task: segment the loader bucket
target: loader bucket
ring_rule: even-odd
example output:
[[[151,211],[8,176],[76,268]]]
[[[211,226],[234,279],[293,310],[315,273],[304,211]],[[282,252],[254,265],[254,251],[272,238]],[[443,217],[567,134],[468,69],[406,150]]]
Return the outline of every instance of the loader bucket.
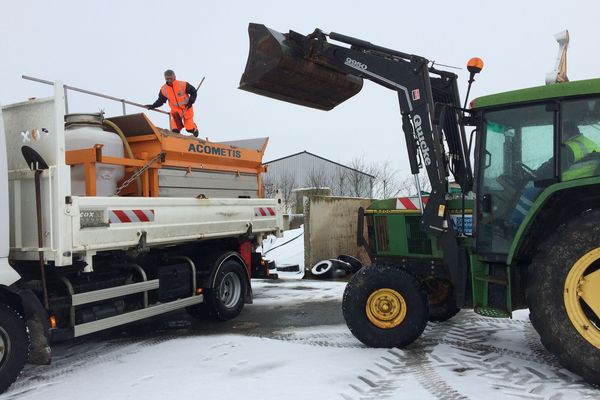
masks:
[[[362,87],[362,79],[316,63],[307,58],[303,49],[286,35],[268,28],[264,25],[251,23],[248,28],[250,43],[250,48],[246,67],[241,79],[239,88],[257,94],[292,103],[322,110],[330,110],[359,92]]]

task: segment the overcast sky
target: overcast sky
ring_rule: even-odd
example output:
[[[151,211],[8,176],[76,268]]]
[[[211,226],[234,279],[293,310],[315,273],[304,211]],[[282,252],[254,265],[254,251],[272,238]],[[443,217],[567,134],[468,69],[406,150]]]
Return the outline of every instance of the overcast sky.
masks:
[[[200,90],[195,110],[201,136],[218,141],[270,136],[265,161],[306,150],[327,158],[344,163],[361,156],[370,161],[390,159],[396,168],[408,173],[396,93],[367,81],[361,93],[328,113],[273,100],[237,89],[248,55],[248,22],[262,23],[281,32],[292,30],[306,34],[318,28],[348,35],[401,51],[420,55],[440,63],[462,67],[470,57],[477,56],[484,60],[485,66],[472,91],[472,97],[543,84],[545,74],[554,68],[558,47],[552,35],[567,28],[571,37],[568,56],[568,75],[571,80],[594,78],[600,74],[600,2],[596,1],[455,1],[381,1],[361,2],[339,1],[147,1],[60,1],[2,0],[0,32],[1,80],[0,103],[5,104],[24,100],[29,96],[43,97],[52,94],[50,87],[21,79],[23,74],[50,80],[60,80],[70,85],[142,103],[153,103],[163,82],[163,70],[174,69],[178,78],[196,84],[206,75],[206,80]],[[95,112],[104,108],[109,116],[120,113],[121,106],[79,95],[71,95],[70,112]],[[468,72],[459,70],[459,87],[464,97]],[[168,124],[165,116],[152,113],[155,124],[164,127]]]

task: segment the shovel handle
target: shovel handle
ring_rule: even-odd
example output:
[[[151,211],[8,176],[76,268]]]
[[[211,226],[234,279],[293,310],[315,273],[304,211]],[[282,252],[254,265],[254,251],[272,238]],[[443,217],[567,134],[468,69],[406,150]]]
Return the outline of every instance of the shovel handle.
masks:
[[[199,89],[203,83],[205,79],[205,77],[203,77],[197,87],[196,90],[200,90]]]

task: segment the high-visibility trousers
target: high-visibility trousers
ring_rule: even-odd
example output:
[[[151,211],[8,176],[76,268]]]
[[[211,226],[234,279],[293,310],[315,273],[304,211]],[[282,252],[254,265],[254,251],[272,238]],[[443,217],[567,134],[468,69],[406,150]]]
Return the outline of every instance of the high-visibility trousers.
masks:
[[[192,131],[196,129],[196,124],[194,123],[193,116],[194,116],[193,107],[187,109],[179,108],[171,108],[171,116],[170,120],[171,130],[181,131],[184,127],[188,131]]]

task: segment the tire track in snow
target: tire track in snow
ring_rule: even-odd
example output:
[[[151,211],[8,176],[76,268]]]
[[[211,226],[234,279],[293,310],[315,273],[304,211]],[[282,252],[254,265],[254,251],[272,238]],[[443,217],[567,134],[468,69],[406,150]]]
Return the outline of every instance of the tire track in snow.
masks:
[[[193,336],[188,331],[182,331],[174,333],[167,326],[166,330],[150,332],[141,336],[134,335],[125,338],[98,340],[90,340],[90,338],[76,339],[72,342],[66,342],[53,346],[55,351],[50,365],[28,365],[19,378],[10,388],[7,399],[15,399],[39,387],[50,386],[60,383],[60,378],[87,367],[95,365],[114,362],[137,352],[144,348],[182,337]],[[105,337],[106,333],[100,334],[100,338]]]
[[[505,320],[510,322],[503,324],[504,320],[471,316],[462,312],[455,320],[442,323],[430,323],[422,337],[406,349],[393,349],[357,378],[356,382],[349,385],[350,393],[339,393],[344,400],[364,400],[396,398],[408,381],[414,379],[436,400],[458,400],[474,398],[460,390],[474,381],[470,376],[484,379],[484,384],[496,393],[502,393],[504,397],[531,399],[563,399],[572,398],[593,399],[598,398],[599,392],[576,376],[563,369],[552,355],[540,344],[536,333],[528,321]],[[511,349],[494,344],[490,336],[500,331],[516,331],[523,335],[525,349]],[[439,346],[448,346],[451,351],[439,350]],[[443,378],[449,373],[453,378]]]

